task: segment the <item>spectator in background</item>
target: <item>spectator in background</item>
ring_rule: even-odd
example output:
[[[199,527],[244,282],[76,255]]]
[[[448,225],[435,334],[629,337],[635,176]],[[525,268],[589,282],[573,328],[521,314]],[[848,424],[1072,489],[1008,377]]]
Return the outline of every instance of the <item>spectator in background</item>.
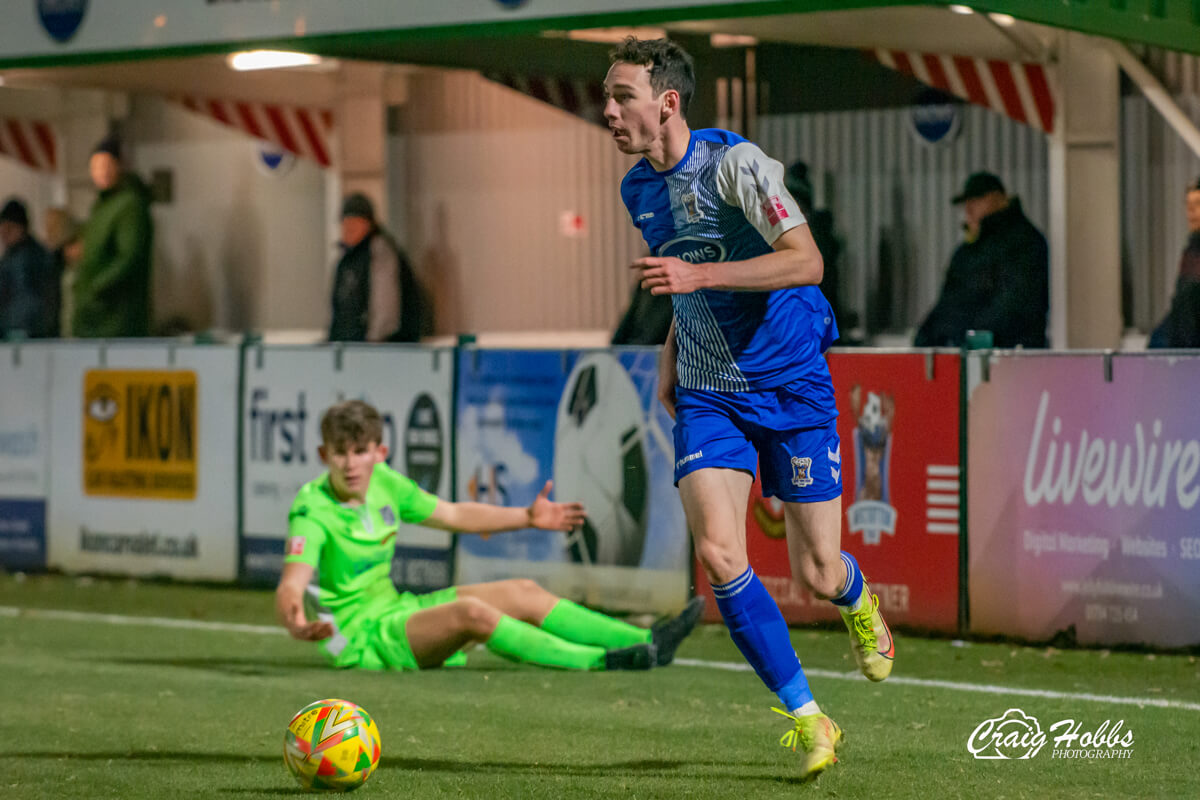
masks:
[[[34,338],[53,337],[58,335],[58,291],[51,258],[47,250],[30,235],[27,209],[21,201],[14,198],[8,200],[0,211],[0,243],[4,251],[0,259],[0,338],[17,335]]]
[[[1185,197],[1189,236],[1181,257],[1175,291],[1168,314],[1151,335],[1147,346],[1154,348],[1200,348],[1200,177],[1186,188]]]
[[[76,266],[82,251],[79,237],[81,226],[65,207],[48,207],[43,214],[44,243],[49,251],[54,274],[59,291],[58,331],[57,335],[68,338],[71,334],[71,316],[73,312],[73,284]]]
[[[809,229],[823,259],[824,271],[819,287],[832,309],[840,330],[845,330],[858,322],[844,317],[839,298],[840,291],[839,270],[842,244],[835,232],[833,216],[829,209],[814,209],[814,191],[808,175],[808,165],[803,161],[794,161],[787,169],[784,178],[785,186],[796,201],[808,223]]]
[[[91,178],[99,193],[82,233],[82,249],[73,284],[71,335],[84,338],[140,337],[149,335],[151,326],[151,260],[154,230],[150,210],[150,193],[141,178],[123,168],[120,142],[111,136],[101,141],[94,150],[89,163]]]
[[[976,172],[968,178],[961,193],[952,199],[954,204],[964,206],[964,237],[951,259],[939,300],[917,331],[915,346],[962,346],[967,330],[992,331],[994,347],[1045,348],[1048,305],[1048,246],[1045,238],[1024,215],[1019,199],[1009,197],[999,177],[987,172]]]
[[[362,193],[353,193],[343,200],[340,243],[343,252],[336,266],[332,298],[332,316],[329,334],[329,341],[418,342],[424,330],[423,319],[426,303],[406,255],[392,237],[377,224],[371,201]]]

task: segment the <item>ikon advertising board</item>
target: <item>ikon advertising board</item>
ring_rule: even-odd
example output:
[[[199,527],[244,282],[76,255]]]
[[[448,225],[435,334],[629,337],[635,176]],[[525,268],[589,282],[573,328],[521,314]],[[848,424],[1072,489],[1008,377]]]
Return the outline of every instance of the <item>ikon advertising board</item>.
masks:
[[[52,373],[52,466],[48,537],[49,566],[66,570],[138,575],[164,575],[186,579],[231,580],[236,576],[236,404],[238,380],[238,349],[230,346],[182,347],[143,344],[102,346],[56,345]]]
[[[515,577],[532,578],[559,595],[609,609],[662,613],[677,612],[687,600],[689,549],[682,507],[673,484],[673,454],[669,417],[656,400],[657,351],[646,347],[607,351],[524,351],[463,349],[460,353],[458,408],[458,498],[520,506],[529,506],[548,479],[555,481],[551,499],[583,502],[589,518],[583,527],[568,534],[554,531],[526,530],[488,537],[459,536],[456,558],[457,582],[476,583]]]
[[[321,476],[325,469],[318,456],[321,417],[329,406],[346,399],[363,399],[378,408],[384,421],[383,443],[389,447],[388,463],[430,492],[450,500],[450,400],[453,376],[453,350],[371,346],[352,347],[252,347],[245,350],[242,428],[243,569],[246,576],[259,581],[276,581],[281,570],[289,510],[298,491],[305,483]],[[402,588],[424,591],[446,587],[451,581],[451,535],[443,531],[401,524],[391,578]]]
[[[46,542],[45,538],[50,442],[48,426],[49,418],[51,348],[48,344],[0,346],[0,451],[0,566],[11,570],[44,569],[46,561]]]
[[[1023,356],[992,359],[989,380],[974,387],[969,402],[969,458],[970,602],[972,630],[1043,640],[1072,627],[1080,643],[1145,642],[1164,647],[1200,644],[1200,438],[1196,398],[1200,396],[1200,358],[1128,356],[1113,357],[1111,381],[1106,381],[1103,356]]]
[[[956,631],[958,618],[960,360],[957,354],[834,352],[828,358],[836,395],[842,479],[842,548],[855,556],[890,623],[942,631]],[[751,564],[790,624],[839,620],[839,614],[830,602],[818,599],[792,582],[784,530],[783,504],[763,497],[756,477],[747,516],[747,545]],[[698,563],[696,567],[696,592],[712,597],[711,587]],[[708,604],[708,618],[718,619],[715,601]]]

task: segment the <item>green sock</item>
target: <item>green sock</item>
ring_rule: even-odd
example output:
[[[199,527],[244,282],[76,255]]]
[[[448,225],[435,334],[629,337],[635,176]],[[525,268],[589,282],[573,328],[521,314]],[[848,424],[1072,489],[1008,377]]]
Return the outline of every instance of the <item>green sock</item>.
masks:
[[[487,648],[496,654],[514,661],[561,669],[584,670],[603,670],[605,666],[605,649],[571,642],[524,622],[508,616],[502,616],[496,628],[486,643]]]
[[[541,626],[542,630],[571,642],[598,646],[606,649],[619,649],[647,643],[652,640],[651,631],[585,608],[569,600],[560,599],[545,618]]]

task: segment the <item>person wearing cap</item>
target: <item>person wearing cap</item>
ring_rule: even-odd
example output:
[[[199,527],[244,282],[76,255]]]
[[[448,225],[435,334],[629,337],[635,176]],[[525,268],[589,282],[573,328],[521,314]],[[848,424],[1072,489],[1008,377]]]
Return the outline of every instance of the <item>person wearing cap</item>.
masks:
[[[151,302],[151,263],[154,229],[150,211],[150,192],[137,175],[123,169],[120,141],[110,135],[96,146],[89,161],[90,174],[98,194],[81,236],[82,251],[73,282],[71,331],[74,336],[84,338],[138,337],[150,335],[152,317]]]
[[[11,198],[0,209],[0,244],[5,249],[0,259],[0,338],[19,336],[34,338],[57,336],[58,296],[52,260],[45,248],[30,235],[27,209],[19,199]]]
[[[421,338],[423,306],[420,292],[410,265],[403,251],[390,235],[377,224],[372,202],[362,193],[353,193],[344,198],[341,215],[341,256],[335,268],[329,341],[358,342],[416,342]]]
[[[1047,240],[1025,215],[1018,198],[1008,196],[1000,179],[990,172],[977,172],[969,176],[961,192],[951,201],[964,209],[964,241],[953,253],[940,297],[920,327],[913,342],[917,346],[962,346],[968,330],[992,331],[994,347],[1046,348],[1046,329],[1049,304],[1049,265]]]
[[[1185,209],[1189,235],[1181,257],[1175,290],[1167,316],[1151,334],[1148,344],[1149,348],[1200,348],[1200,177],[1186,187],[1185,196]]]

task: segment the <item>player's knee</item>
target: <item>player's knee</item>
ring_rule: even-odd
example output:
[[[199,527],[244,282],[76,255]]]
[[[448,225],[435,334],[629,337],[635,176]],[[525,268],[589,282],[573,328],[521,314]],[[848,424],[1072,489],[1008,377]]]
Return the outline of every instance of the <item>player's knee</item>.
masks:
[[[455,608],[460,627],[466,632],[480,638],[485,638],[491,634],[499,620],[500,612],[496,609],[483,601],[473,597],[467,597],[456,601]]]
[[[721,584],[726,583],[738,577],[746,568],[746,556],[736,548],[729,547],[721,543],[710,540],[704,540],[697,543],[696,554],[699,561],[710,581],[715,584]]]

